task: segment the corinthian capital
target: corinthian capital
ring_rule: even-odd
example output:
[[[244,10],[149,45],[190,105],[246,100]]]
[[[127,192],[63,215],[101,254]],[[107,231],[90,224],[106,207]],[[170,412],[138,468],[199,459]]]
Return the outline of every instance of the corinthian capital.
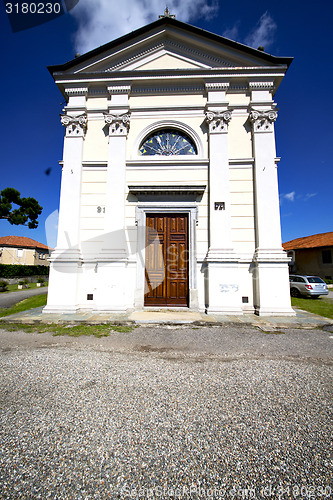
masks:
[[[109,125],[109,135],[126,136],[128,132],[130,124],[130,113],[126,113],[121,115],[115,115],[104,113],[104,119],[106,124]]]
[[[254,132],[266,132],[272,130],[272,125],[277,118],[277,111],[275,110],[261,111],[252,109],[250,112],[249,119],[252,124]]]
[[[226,133],[228,129],[228,124],[231,119],[232,115],[230,111],[218,112],[209,111],[207,112],[206,113],[206,120],[209,126],[209,132],[212,133]]]
[[[61,124],[66,127],[66,137],[84,137],[86,131],[87,125],[87,115],[83,114],[76,116],[65,115],[61,114]]]

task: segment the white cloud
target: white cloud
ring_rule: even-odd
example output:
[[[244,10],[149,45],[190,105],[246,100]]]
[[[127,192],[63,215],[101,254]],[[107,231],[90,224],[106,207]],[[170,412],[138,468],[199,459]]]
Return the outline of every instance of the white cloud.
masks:
[[[304,201],[308,201],[311,198],[315,196],[317,196],[318,193],[307,193],[304,197]]]
[[[317,196],[318,193],[314,193],[298,194],[296,195],[296,191],[292,191],[292,192],[284,194],[282,193],[280,196],[280,204],[282,204],[284,200],[291,201],[289,202],[299,201],[306,202],[310,199],[316,196]]]
[[[158,19],[158,16],[164,13],[166,4],[165,0],[80,0],[76,7],[69,12],[78,20],[78,30],[75,37],[75,42],[76,50],[82,54]],[[201,18],[209,19],[216,15],[218,8],[218,0],[171,0],[167,2],[170,13],[176,15],[176,19],[186,22]]]
[[[239,31],[240,21],[238,21],[230,28],[225,29],[222,35],[225,37],[235,41],[237,41],[237,40],[239,36]]]
[[[249,35],[245,38],[245,44],[255,48],[262,46],[266,49],[271,46],[274,40],[274,37],[277,26],[275,22],[268,12],[266,11],[260,18],[256,26]]]
[[[295,197],[295,191],[293,191],[284,195],[282,196],[289,201],[294,201]]]

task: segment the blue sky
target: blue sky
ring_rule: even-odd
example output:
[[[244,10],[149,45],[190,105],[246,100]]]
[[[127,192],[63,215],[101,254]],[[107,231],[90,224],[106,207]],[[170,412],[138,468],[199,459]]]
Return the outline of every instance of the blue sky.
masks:
[[[281,206],[282,240],[287,241],[295,238],[333,230],[333,208],[331,195],[333,190],[332,85],[333,76],[332,61],[332,33],[331,28],[333,4],[325,0],[281,0],[277,2],[239,0],[235,2],[199,0],[168,1],[169,9],[180,20],[210,31],[253,46],[263,45],[266,51],[278,56],[289,56],[295,58],[275,96],[279,111],[276,127],[277,155],[282,158],[278,168]],[[63,63],[73,58],[76,52],[84,52],[155,20],[165,10],[165,0],[122,0],[81,0],[70,12],[44,24],[13,33],[5,11],[4,5],[0,3],[0,26],[2,79],[1,84],[2,106],[1,135],[2,143],[0,188],[13,187],[19,190],[22,196],[34,196],[43,207],[38,229],[32,230],[0,220],[0,237],[11,234],[29,237],[52,246],[56,245],[54,232],[47,242],[45,223],[49,215],[58,209],[61,177],[61,170],[58,163],[62,156],[64,130],[60,123],[59,115],[64,105],[63,99],[46,67],[50,65]],[[49,224],[50,229],[54,224],[55,218]],[[49,175],[44,174],[47,169],[51,169]]]

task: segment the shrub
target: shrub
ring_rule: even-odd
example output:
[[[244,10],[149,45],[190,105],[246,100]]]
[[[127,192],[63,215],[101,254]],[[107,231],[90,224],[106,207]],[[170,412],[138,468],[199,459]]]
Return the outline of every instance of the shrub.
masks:
[[[3,292],[8,290],[8,286],[6,281],[0,281],[0,292]]]
[[[48,276],[49,272],[49,267],[47,266],[22,265],[13,264],[0,264],[0,278],[17,278],[29,276],[36,276],[41,275]]]
[[[25,288],[29,288],[29,285],[30,283],[28,279],[23,279],[25,280],[20,280],[19,283],[19,285],[21,285]]]

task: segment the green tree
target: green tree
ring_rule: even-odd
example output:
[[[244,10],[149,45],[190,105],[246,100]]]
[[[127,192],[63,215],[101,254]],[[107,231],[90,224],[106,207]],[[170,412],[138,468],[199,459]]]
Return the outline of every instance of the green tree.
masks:
[[[42,211],[42,208],[37,201],[33,197],[21,198],[20,192],[13,188],[5,188],[0,193],[0,219],[7,219],[10,224],[17,225],[26,225],[31,229],[37,228],[39,224],[37,220]],[[19,207],[17,208],[13,208],[13,204]]]

